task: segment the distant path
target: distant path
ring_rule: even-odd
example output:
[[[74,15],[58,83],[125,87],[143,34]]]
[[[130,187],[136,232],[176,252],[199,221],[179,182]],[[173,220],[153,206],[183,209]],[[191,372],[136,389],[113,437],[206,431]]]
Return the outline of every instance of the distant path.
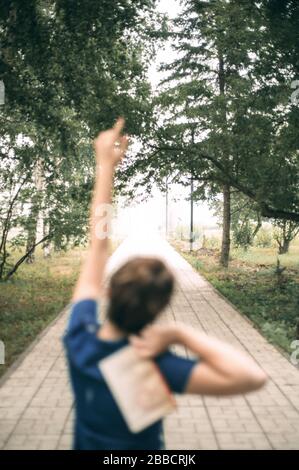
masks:
[[[299,449],[299,371],[279,352],[262,337],[233,307],[217,294],[211,285],[192,269],[190,265],[166,242],[152,235],[142,243],[135,239],[126,240],[115,252],[110,263],[110,269],[114,269],[130,254],[140,253],[155,254],[164,257],[175,272],[178,280],[177,291],[172,303],[164,316],[190,324],[229,342],[250,353],[269,375],[271,379],[267,387],[261,391],[243,396],[226,398],[179,397],[180,408],[176,413],[167,418],[165,427],[166,446],[171,449]],[[68,314],[64,313],[45,333],[26,356],[23,361],[2,384],[0,391],[0,449],[70,449],[72,433],[72,399],[69,387],[61,339]],[[176,350],[183,352],[180,347]]]

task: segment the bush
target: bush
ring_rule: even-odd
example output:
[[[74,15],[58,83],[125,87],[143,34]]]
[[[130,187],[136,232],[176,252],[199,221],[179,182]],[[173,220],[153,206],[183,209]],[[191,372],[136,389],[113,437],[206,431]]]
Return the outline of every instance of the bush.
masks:
[[[255,241],[255,246],[263,248],[268,248],[272,246],[273,244],[273,238],[271,229],[261,228],[256,236]]]
[[[233,245],[237,248],[243,248],[244,250],[248,250],[248,249],[253,243],[254,224],[247,223],[245,224],[240,226],[236,226],[233,230]]]

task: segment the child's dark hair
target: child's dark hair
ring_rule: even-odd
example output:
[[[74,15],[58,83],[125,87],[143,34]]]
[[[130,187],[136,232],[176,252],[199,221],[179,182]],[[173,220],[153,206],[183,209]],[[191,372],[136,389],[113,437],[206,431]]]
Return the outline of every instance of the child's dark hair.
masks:
[[[174,276],[161,260],[155,258],[141,257],[136,257],[125,264],[113,274],[110,280],[110,301],[107,314],[110,321],[122,331],[128,334],[137,333],[148,324],[153,321],[169,302],[174,286]]]

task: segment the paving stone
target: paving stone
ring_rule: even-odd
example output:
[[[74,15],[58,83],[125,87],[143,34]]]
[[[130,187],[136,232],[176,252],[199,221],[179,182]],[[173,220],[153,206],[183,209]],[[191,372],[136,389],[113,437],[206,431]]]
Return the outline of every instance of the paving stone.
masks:
[[[235,309],[177,253],[164,241],[155,240],[152,244],[147,242],[146,248],[124,242],[114,254],[109,263],[111,269],[122,262],[129,252],[155,254],[166,260],[175,273],[177,280],[174,298],[159,322],[181,321],[226,341],[251,355],[271,378],[264,389],[244,396],[220,397],[177,396],[178,410],[166,418],[164,430],[166,447],[173,450],[194,449],[299,449],[299,370],[271,344]],[[0,389],[0,449],[71,449],[73,425],[73,399],[70,388],[67,367],[61,340],[70,313],[65,311],[49,329],[2,385]],[[189,355],[184,348],[176,346],[173,351],[180,354]]]

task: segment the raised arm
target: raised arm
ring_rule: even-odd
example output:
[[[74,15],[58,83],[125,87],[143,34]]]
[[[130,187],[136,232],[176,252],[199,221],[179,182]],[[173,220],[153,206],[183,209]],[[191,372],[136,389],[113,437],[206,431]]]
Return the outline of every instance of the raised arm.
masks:
[[[172,325],[161,326],[157,325],[147,328],[140,337],[134,337],[130,339],[132,343],[143,357],[153,357],[161,353],[171,345],[177,343],[184,346],[200,358],[200,362],[193,369],[186,387],[185,393],[208,395],[229,395],[248,392],[260,388],[265,384],[267,377],[260,367],[246,354],[219,340],[187,326],[174,324]]]
[[[124,120],[120,117],[113,128],[99,134],[94,143],[96,162],[96,176],[94,190],[90,212],[90,243],[86,259],[84,263],[75,288],[72,299],[73,302],[87,298],[96,299],[99,297],[105,267],[108,257],[108,253],[110,230],[111,205],[113,181],[115,168],[122,159],[128,146],[128,140],[127,136],[122,136],[121,133],[124,126]]]

